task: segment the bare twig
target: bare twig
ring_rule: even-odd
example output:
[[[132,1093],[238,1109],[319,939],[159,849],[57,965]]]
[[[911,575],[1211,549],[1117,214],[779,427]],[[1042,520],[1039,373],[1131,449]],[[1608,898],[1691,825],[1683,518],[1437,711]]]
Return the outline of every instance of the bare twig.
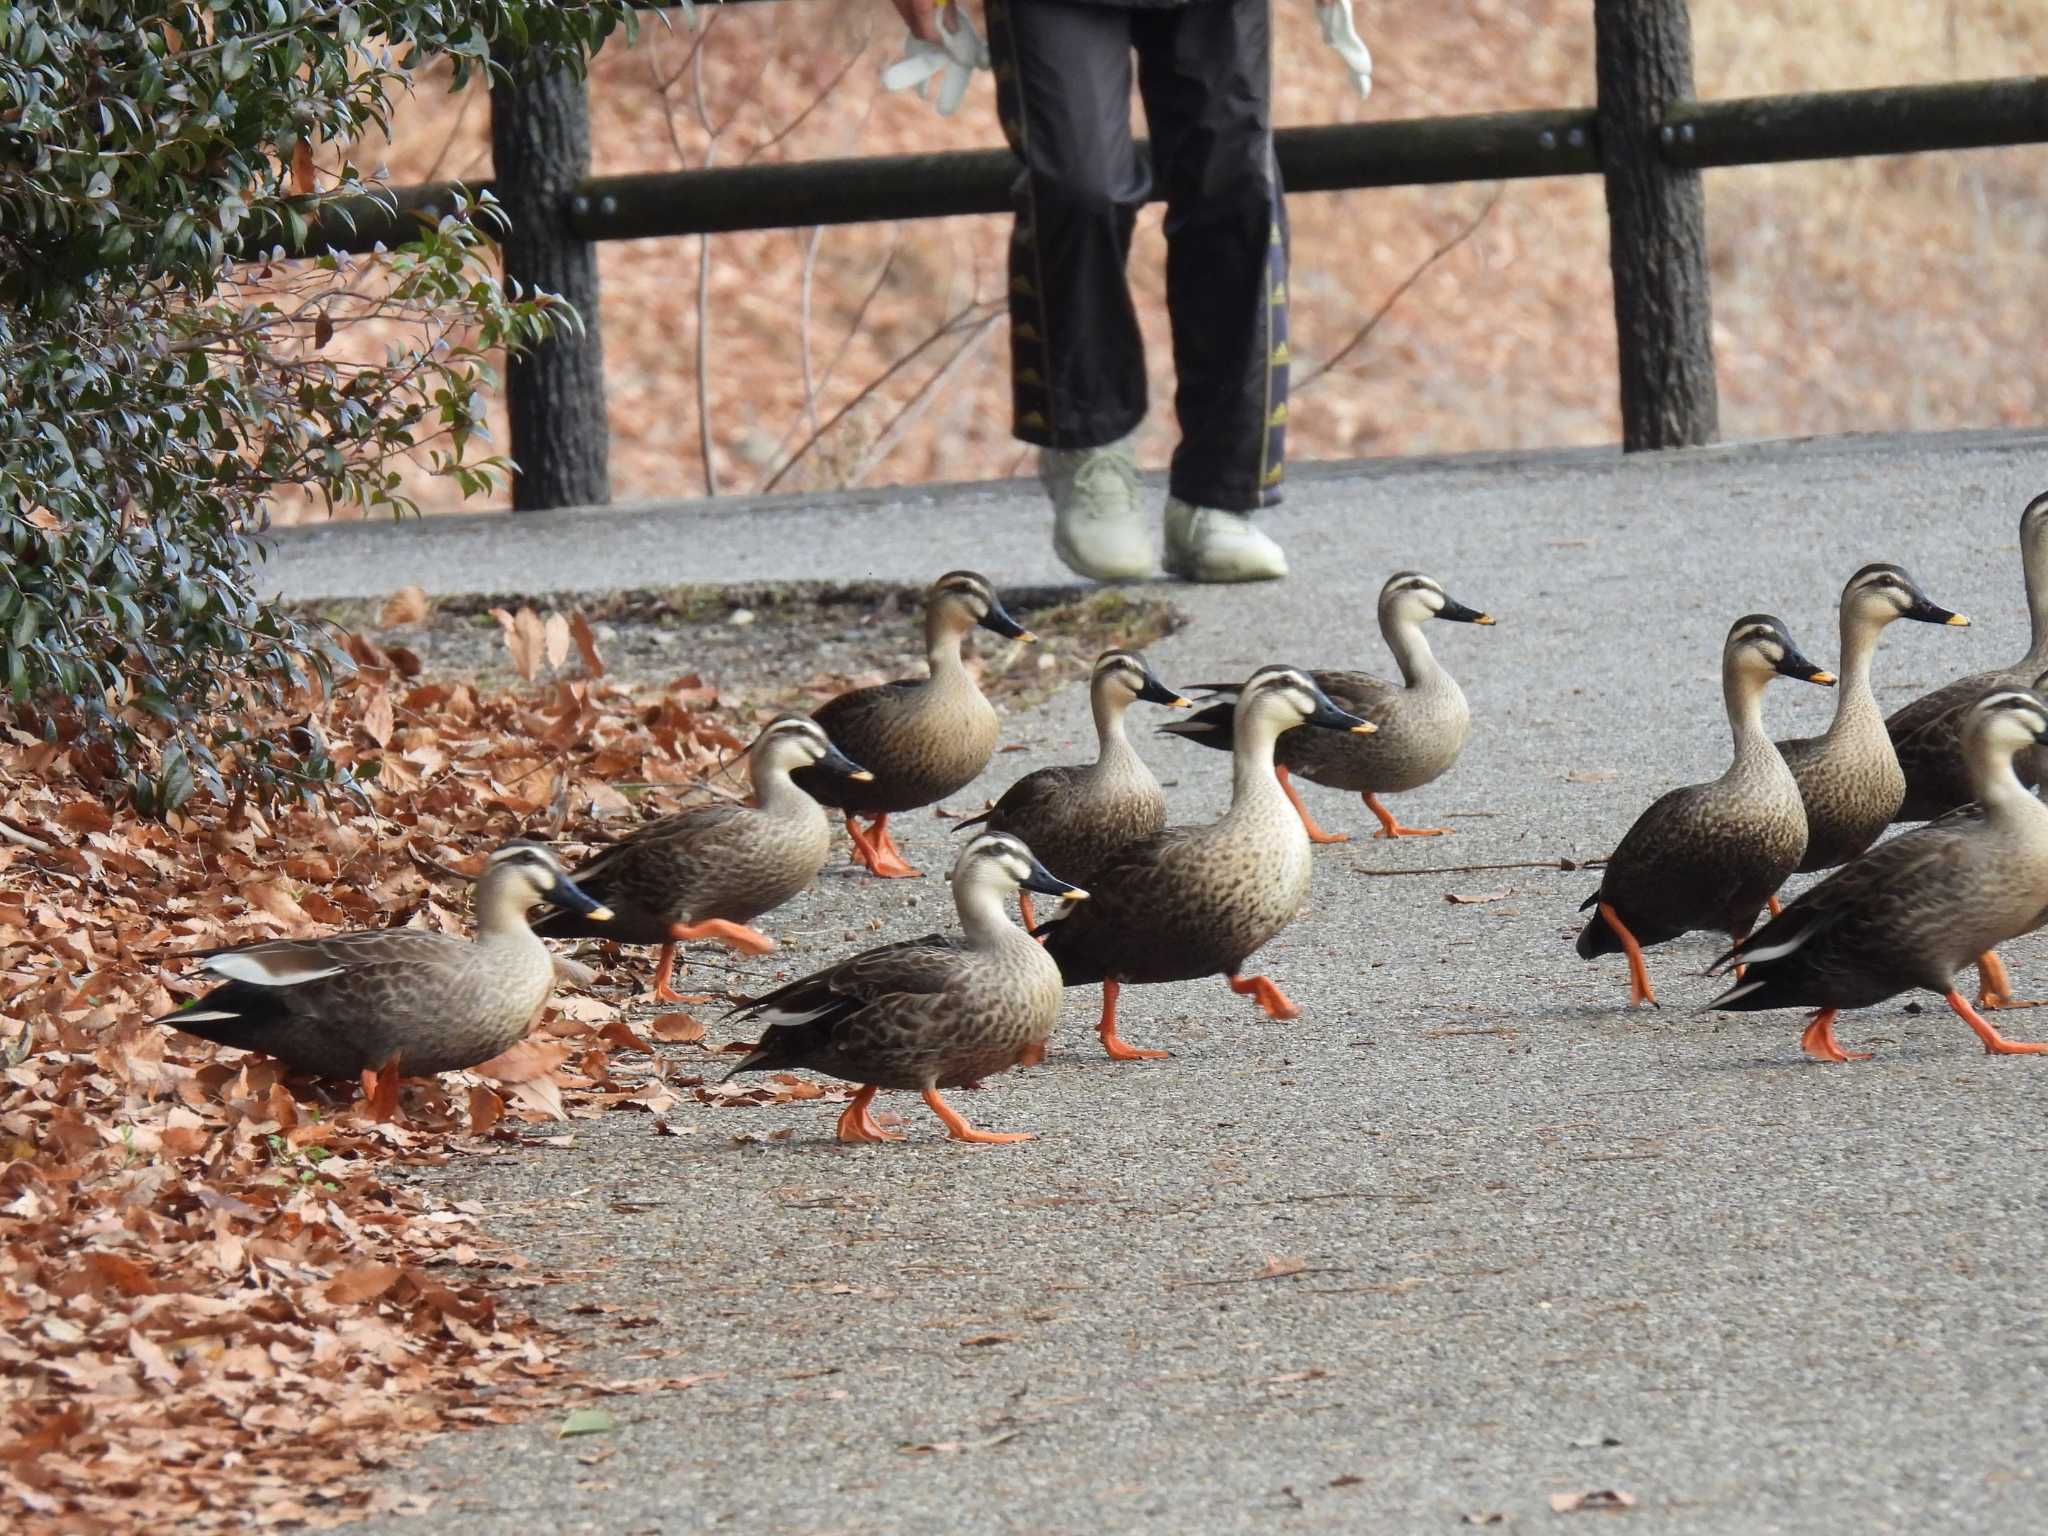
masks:
[[[1439,245],[1393,289],[1382,303],[1348,341],[1326,360],[1290,386],[1290,393],[1299,394],[1333,370],[1366,341],[1399,301],[1436,263],[1470,238],[1490,216],[1504,195],[1505,183],[1496,183],[1487,200],[1472,218],[1454,234]]]
[[[814,285],[817,257],[821,248],[824,225],[817,225],[808,230],[805,238],[800,284],[799,344],[803,405],[802,421],[814,432],[818,426],[817,387],[814,372],[812,325]],[[778,454],[783,444],[777,444]]]
[[[989,305],[975,303],[958,312],[913,346],[865,386],[802,444],[762,487],[764,493],[772,490],[795,465],[842,421],[892,378],[910,365],[932,347],[951,335],[980,326],[987,316],[976,312],[989,310]]]
[[[1608,859],[1603,857],[1587,860],[1561,858],[1554,860],[1398,869],[1363,869],[1354,872],[1367,877],[1381,877],[1452,874],[1529,869],[1544,869],[1571,872],[1604,867]]]
[[[12,825],[4,819],[0,819],[0,839],[27,848],[36,853],[47,854],[53,852],[53,846]]]
[[[999,307],[972,329],[952,356],[941,365],[897,412],[858,461],[845,480],[846,487],[857,486],[884,461],[903,436],[944,393],[947,386],[982,347],[1006,315]]]

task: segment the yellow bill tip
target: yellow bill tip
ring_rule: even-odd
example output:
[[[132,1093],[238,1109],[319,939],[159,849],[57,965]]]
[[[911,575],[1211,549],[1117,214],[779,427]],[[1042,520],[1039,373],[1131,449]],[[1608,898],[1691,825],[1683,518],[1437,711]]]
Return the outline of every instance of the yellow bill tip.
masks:
[[[1945,621],[1946,625],[1954,627],[1969,627],[1971,621],[1967,616],[1959,613],[1952,613]]]
[[[601,921],[611,921],[614,917],[614,912],[608,907],[600,905],[593,908],[587,915],[594,920]]]
[[[1076,902],[1089,899],[1089,891],[1076,887],[1062,893],[1060,899],[1064,902]]]
[[[1176,696],[1168,707],[1178,710],[1193,708],[1193,702],[1183,696]]]
[[[1378,727],[1369,721],[1362,721],[1348,729],[1351,734],[1367,735],[1376,733]]]
[[[858,769],[847,776],[851,779],[860,782],[872,782],[875,776],[871,771],[864,769]]]
[[[1497,622],[1491,614],[1487,613],[1483,613],[1473,621],[1476,625],[1487,626],[1493,626]]]
[[[1039,638],[1033,631],[1025,630],[1017,638],[1022,643],[1038,643]]]
[[[1823,670],[1812,675],[1810,681],[1816,684],[1827,686],[1832,686],[1836,684],[1837,680],[1834,674]]]

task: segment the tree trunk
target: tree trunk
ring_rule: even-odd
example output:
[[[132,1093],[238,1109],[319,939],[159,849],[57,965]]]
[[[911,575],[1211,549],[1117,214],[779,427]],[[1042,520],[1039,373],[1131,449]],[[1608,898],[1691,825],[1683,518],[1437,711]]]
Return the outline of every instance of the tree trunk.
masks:
[[[1694,90],[1690,28],[1686,0],[1594,0],[1600,158],[1606,187],[1625,450],[1636,451],[1708,443],[1718,436],[1718,405],[1711,332],[1711,301],[1701,174],[1665,160],[1660,139],[1668,108],[1691,101]]]
[[[569,301],[583,321],[581,335],[571,328],[508,362],[506,384],[512,456],[518,467],[512,490],[514,511],[609,502],[608,437],[595,246],[570,232],[568,198],[590,171],[590,139],[587,94],[582,77],[563,71],[536,79],[493,82],[491,97],[495,192],[512,227],[502,241],[505,277],[525,290],[547,290]]]

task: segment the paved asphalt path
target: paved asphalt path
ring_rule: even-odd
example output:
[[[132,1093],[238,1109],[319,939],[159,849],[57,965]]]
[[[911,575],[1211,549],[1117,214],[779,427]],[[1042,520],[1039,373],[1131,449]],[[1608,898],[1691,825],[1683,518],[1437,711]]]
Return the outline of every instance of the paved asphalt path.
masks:
[[[2043,1185],[2048,1060],[1988,1060],[1944,1009],[1894,1004],[1844,1019],[1841,1037],[1877,1059],[1842,1068],[1802,1060],[1796,1015],[1703,1016],[1705,939],[1652,952],[1663,1012],[1629,1015],[1621,959],[1582,964],[1569,947],[1593,875],[1539,870],[1383,876],[1407,868],[1600,856],[1658,792],[1725,767],[1717,646],[1735,615],[1775,611],[1818,660],[1835,657],[1834,597],[1859,563],[1899,560],[1974,628],[1893,627],[1878,662],[1887,700],[2020,654],[2027,640],[2013,532],[2024,500],[2048,485],[2048,437],[2004,434],[1774,445],[1628,462],[1596,454],[1345,467],[1302,474],[1271,524],[1296,566],[1285,586],[1175,592],[1191,623],[1153,653],[1170,682],[1236,676],[1270,660],[1383,668],[1372,599],[1391,569],[1419,567],[1500,619],[1494,630],[1435,625],[1430,637],[1473,701],[1474,740],[1451,777],[1398,802],[1410,821],[1453,825],[1453,837],[1320,849],[1311,908],[1258,959],[1305,1008],[1278,1026],[1215,981],[1127,990],[1124,1033],[1173,1059],[1113,1065],[1095,1047],[1093,989],[1072,995],[1050,1060],[958,1100],[982,1124],[1039,1133],[1015,1148],[954,1146],[908,1095],[906,1145],[838,1148],[829,1106],[675,1111],[673,1138],[628,1112],[576,1125],[573,1148],[517,1151],[429,1175],[562,1280],[534,1294],[545,1314],[588,1335],[601,1374],[716,1375],[687,1392],[608,1399],[616,1434],[558,1441],[547,1423],[440,1438],[393,1479],[438,1496],[426,1527],[471,1533],[1459,1529],[1461,1516],[1550,1529],[1557,1493],[1617,1488],[1635,1499],[1627,1529],[1682,1533],[2036,1531],[2047,1521]],[[563,586],[795,576],[922,578],[961,563],[1014,583],[1055,577],[1035,488],[1021,483],[842,505],[602,514],[463,532],[336,529],[285,542],[273,567],[294,594],[382,590],[397,562],[432,589],[517,587],[497,573],[546,569]],[[795,966],[951,920],[944,886],[835,874],[770,922]],[[962,808],[1035,766],[1086,754],[1086,704],[1076,689],[1007,724],[1013,742]],[[1226,758],[1163,739],[1146,743],[1183,821],[1213,817],[1227,796]],[[1781,681],[1766,702],[1781,735],[1819,728],[1833,695]],[[947,824],[917,814],[897,834],[913,863],[945,867]],[[1363,833],[1372,823],[1354,799],[1310,789],[1324,824]],[[2020,989],[2048,995],[2048,945],[2010,949]]]

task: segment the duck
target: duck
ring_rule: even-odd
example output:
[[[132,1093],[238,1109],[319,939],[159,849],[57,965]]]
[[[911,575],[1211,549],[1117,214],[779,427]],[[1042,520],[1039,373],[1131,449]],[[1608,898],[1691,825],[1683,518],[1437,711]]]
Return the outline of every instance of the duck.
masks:
[[[704,998],[675,992],[671,983],[678,943],[714,939],[746,955],[770,953],[776,941],[750,926],[754,919],[781,906],[813,882],[831,851],[831,827],[823,808],[791,776],[807,768],[824,778],[866,783],[873,775],[839,751],[815,719],[785,713],[771,720],[748,747],[744,761],[752,789],[752,803],[718,800],[698,804],[646,824],[571,871],[574,884],[608,910],[602,922],[573,907],[557,907],[532,921],[533,931],[544,939],[601,938],[629,944],[661,945],[652,996],[663,1003],[702,1002]]]
[[[842,811],[857,861],[879,878],[914,878],[921,873],[904,860],[888,831],[888,816],[938,802],[974,781],[992,758],[999,735],[999,719],[965,665],[960,647],[967,634],[976,626],[1028,643],[1036,638],[1007,613],[986,577],[957,569],[939,577],[927,591],[923,621],[929,675],[851,690],[828,701],[811,716],[844,753],[870,771],[871,778],[856,782],[815,766],[797,771],[794,782],[826,807]],[[864,831],[857,823],[857,815],[871,818]]]
[[[1885,832],[1904,799],[1907,785],[1871,685],[1871,661],[1883,628],[1899,619],[1961,627],[1969,624],[1968,618],[1932,602],[1902,566],[1874,562],[1859,569],[1844,586],[1839,602],[1840,682],[1834,716],[1824,735],[1778,741],[1776,745],[1798,784],[1808,823],[1807,845],[1794,873],[1810,873],[1834,868],[1866,850]],[[1776,896],[1768,903],[1774,915],[1779,910]]]
[[[1863,854],[1799,895],[1780,914],[1716,960],[1715,972],[1739,964],[1737,983],[1707,1006],[1724,1011],[1813,1008],[1800,1044],[1810,1058],[1837,1063],[1869,1058],[1869,1052],[1846,1052],[1833,1035],[1839,1011],[1871,1006],[1920,988],[1942,997],[1991,1054],[2043,1054],[2048,1043],[2009,1041],[1974,1009],[1953,981],[1961,967],[2048,920],[2048,811],[2014,769],[2016,757],[2048,742],[2048,701],[2032,690],[2001,689],[1979,698],[1963,716],[1964,755],[1976,808],[1915,828]]]
[[[1835,678],[1803,656],[1782,619],[1756,612],[1735,620],[1723,644],[1722,689],[1733,740],[1733,761],[1721,778],[1668,791],[1638,817],[1608,860],[1598,889],[1579,908],[1596,910],[1577,939],[1577,954],[1589,960],[1620,950],[1628,957],[1631,1006],[1657,1003],[1641,951],[1700,928],[1717,929],[1739,940],[1754,925],[1757,915],[1803,857],[1808,837],[1799,785],[1763,725],[1761,705],[1765,685],[1779,675],[1832,687]]]
[[[1104,1000],[1097,1031],[1110,1058],[1126,1061],[1164,1058],[1167,1052],[1133,1047],[1117,1029],[1117,1004],[1121,986],[1223,976],[1234,993],[1252,997],[1271,1019],[1297,1018],[1299,1010],[1267,976],[1243,976],[1244,962],[1294,920],[1308,894],[1312,860],[1308,836],[1274,775],[1274,742],[1296,725],[1368,735],[1376,726],[1337,707],[1303,669],[1267,665],[1236,689],[1232,799],[1228,812],[1212,825],[1168,827],[1098,867],[1090,902],[1038,931],[1067,988],[1100,982]]]
[[[488,855],[476,884],[477,932],[473,941],[410,927],[357,931],[313,938],[273,940],[204,954],[202,970],[224,983],[153,1022],[211,1041],[272,1056],[290,1068],[321,1077],[428,1076],[474,1066],[502,1053],[525,1037],[552,995],[556,974],[552,955],[525,918],[543,900],[603,923],[609,910],[578,887],[553,852],[536,842],[513,839]]]
[[[1463,690],[1435,657],[1423,630],[1430,618],[1492,627],[1495,618],[1451,598],[1437,580],[1417,572],[1401,571],[1388,578],[1378,597],[1378,623],[1402,677],[1399,686],[1358,671],[1313,671],[1308,675],[1339,709],[1375,724],[1378,732],[1368,737],[1317,731],[1291,731],[1282,737],[1275,752],[1278,779],[1314,843],[1342,843],[1350,836],[1321,829],[1291,784],[1294,773],[1319,785],[1358,793],[1380,824],[1376,838],[1440,836],[1449,828],[1404,826],[1378,797],[1419,788],[1442,776],[1457,760],[1469,735],[1469,709]],[[1225,702],[1160,727],[1160,732],[1221,749],[1232,748],[1232,704]],[[1210,692],[1229,692],[1229,688],[1203,685]]]
[[[1085,901],[1090,893],[1050,873],[1022,841],[1008,834],[986,831],[963,847],[950,873],[960,935],[934,934],[871,948],[790,983],[734,1011],[733,1020],[767,1025],[756,1047],[729,1074],[798,1069],[822,1073],[859,1085],[835,1127],[840,1142],[863,1143],[904,1139],[873,1121],[869,1108],[881,1088],[918,1091],[954,1140],[987,1145],[1030,1140],[1030,1132],[992,1132],[974,1127],[946,1102],[939,1090],[972,1085],[1041,1053],[1057,1019],[1062,995],[1060,970],[1028,933],[1010,921],[1005,907],[1010,894],[1025,888],[1069,903]]]
[[[2019,521],[2019,544],[2030,623],[2030,644],[2026,654],[2006,668],[1968,675],[1909,702],[1884,721],[1906,781],[1906,793],[1892,820],[1900,823],[1932,820],[1968,802],[1972,791],[1962,749],[1962,724],[1974,702],[1993,690],[2029,689],[2048,668],[2048,491],[2027,502]],[[2020,758],[2017,772],[2029,786],[2038,780],[2031,752]]]
[[[1185,711],[1192,702],[1162,683],[1141,652],[1111,648],[1097,657],[1090,676],[1090,703],[1098,744],[1097,761],[1087,766],[1050,766],[1035,770],[1011,785],[988,811],[962,821],[956,831],[979,826],[1020,837],[1046,865],[1064,877],[1089,886],[1098,867],[1126,849],[1157,834],[1165,826],[1167,810],[1165,791],[1132,745],[1125,729],[1125,715],[1132,702],[1143,701]],[[1020,890],[1018,899],[1024,927],[1037,926],[1028,890]]]

